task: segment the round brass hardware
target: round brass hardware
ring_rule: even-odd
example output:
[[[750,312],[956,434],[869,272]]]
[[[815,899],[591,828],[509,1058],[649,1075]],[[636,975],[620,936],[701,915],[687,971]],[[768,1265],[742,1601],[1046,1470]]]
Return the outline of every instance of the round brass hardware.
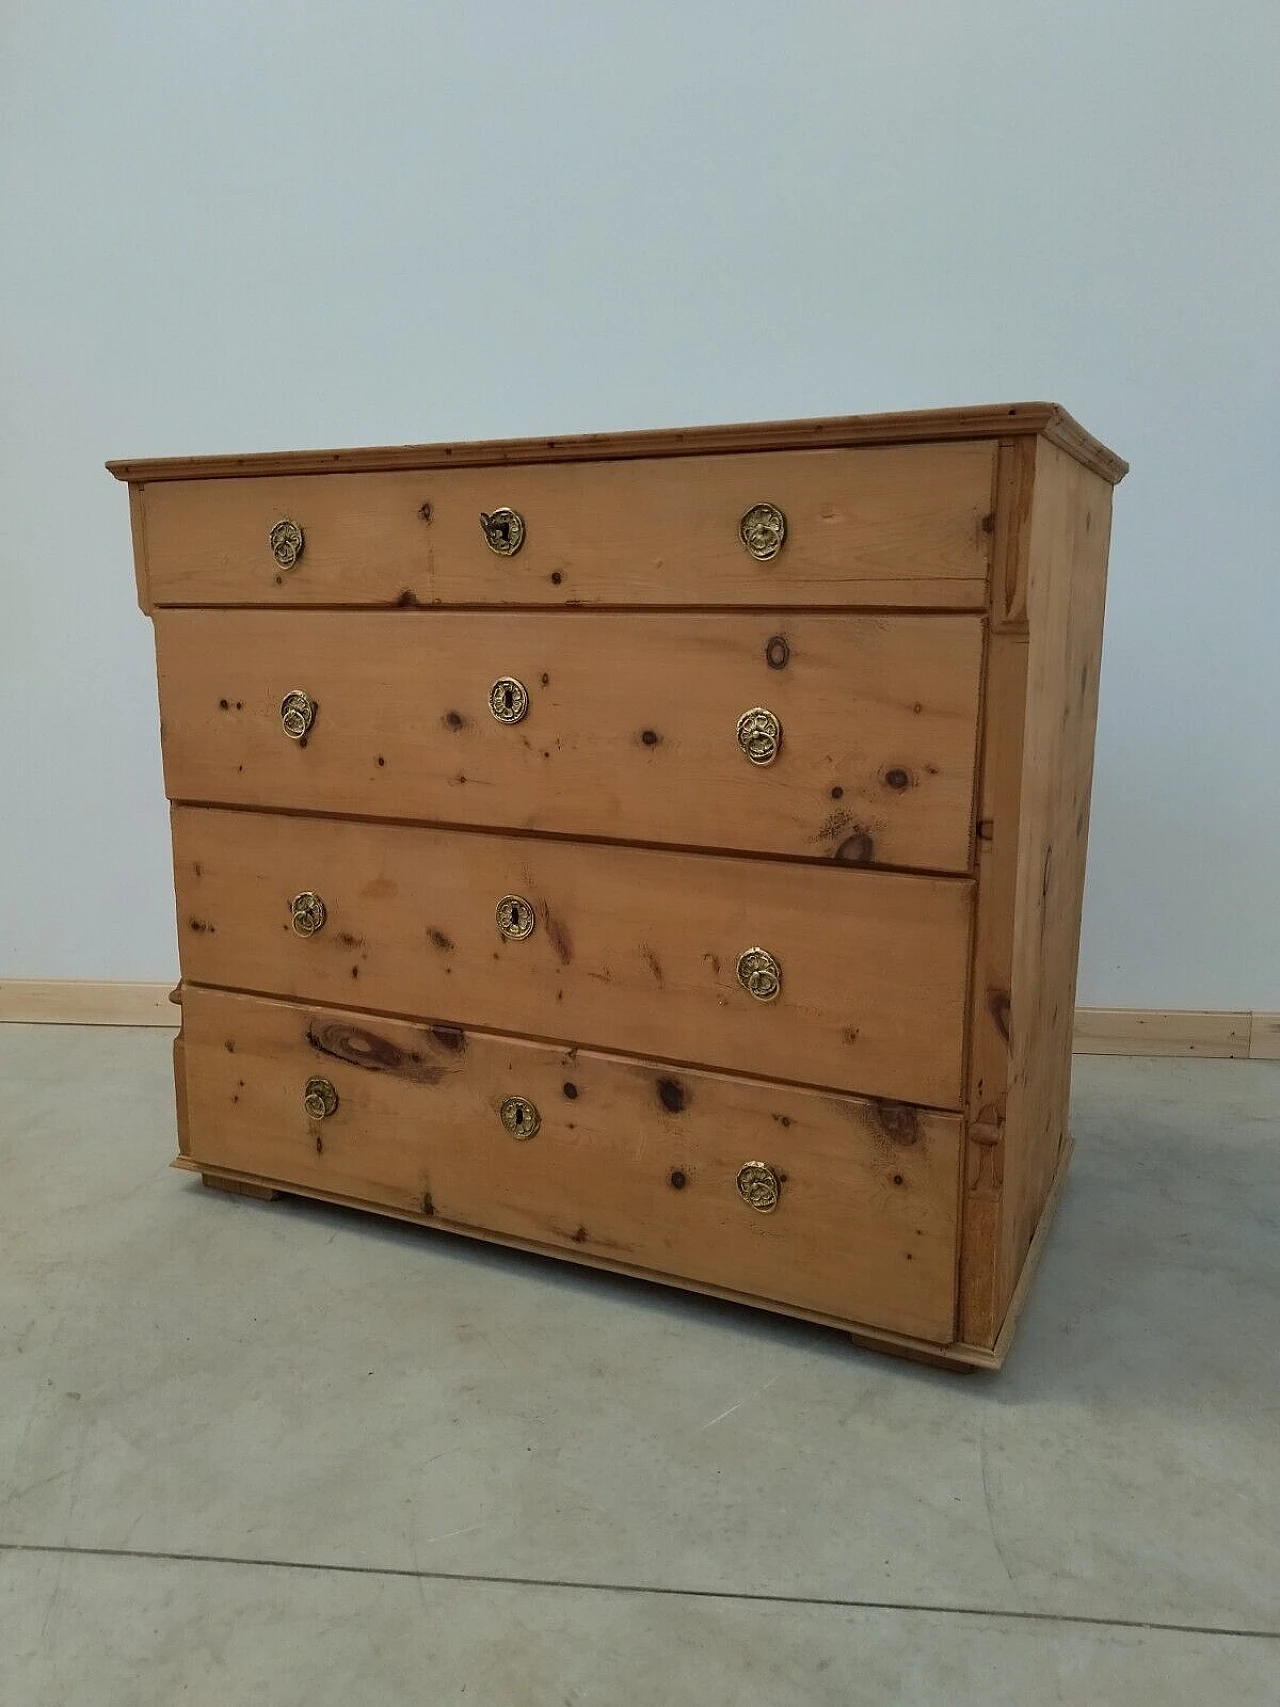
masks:
[[[781,1191],[781,1183],[775,1171],[765,1163],[758,1161],[747,1161],[739,1170],[736,1177],[737,1189],[744,1201],[753,1209],[761,1213],[771,1213],[778,1207]]]
[[[737,741],[749,762],[762,767],[772,764],[778,756],[782,739],[782,725],[776,714],[763,707],[754,707],[743,713],[737,721]]]
[[[782,973],[779,961],[765,949],[757,946],[744,950],[738,957],[736,964],[736,975],[743,988],[755,999],[762,1002],[773,1002],[780,994]]]
[[[758,503],[744,513],[739,524],[739,535],[744,548],[757,561],[769,561],[778,555],[786,539],[787,525],[785,516],[781,509],[770,503]]]
[[[490,513],[480,512],[479,520],[489,549],[499,556],[510,557],[518,553],[524,541],[526,524],[518,512],[508,507],[501,507]]]
[[[293,520],[283,519],[274,524],[270,531],[269,540],[272,555],[279,566],[286,569],[292,568],[303,553],[305,542],[302,528]]]
[[[520,722],[528,712],[529,698],[526,687],[516,678],[502,677],[494,682],[489,692],[489,708],[494,718],[501,722],[512,724]]]
[[[291,920],[294,933],[304,937],[310,937],[322,929],[328,916],[324,900],[315,892],[301,892],[294,897],[291,903]]]
[[[318,1120],[331,1116],[337,1110],[339,1099],[335,1088],[330,1081],[322,1077],[312,1077],[307,1080],[304,1095],[304,1108],[310,1118]]]
[[[526,939],[535,929],[535,914],[533,906],[526,898],[516,895],[507,895],[500,900],[496,909],[496,920],[501,935],[508,940],[516,941]]]
[[[517,1140],[531,1140],[540,1129],[541,1121],[539,1111],[533,1103],[522,1097],[517,1096],[505,1099],[500,1105],[499,1116],[506,1131]]]
[[[315,704],[303,690],[291,690],[283,699],[280,707],[281,725],[285,735],[294,740],[300,740],[310,729],[315,717]]]

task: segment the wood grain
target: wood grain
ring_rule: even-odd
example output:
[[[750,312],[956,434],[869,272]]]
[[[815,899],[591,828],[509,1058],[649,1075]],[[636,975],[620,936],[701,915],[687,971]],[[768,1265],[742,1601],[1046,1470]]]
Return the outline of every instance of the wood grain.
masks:
[[[953,871],[969,870],[982,635],[979,617],[693,614],[232,612],[158,612],[156,623],[166,780],[170,798],[524,829]],[[772,708],[784,725],[780,757],[765,769],[748,763],[735,738],[738,716],[756,704]],[[489,685],[500,675],[516,676],[530,691],[530,712],[519,726],[498,723],[488,712]],[[279,706],[284,694],[301,685],[320,708],[304,748],[282,735]]]
[[[1041,434],[1114,483],[1123,477],[1129,465],[1092,436],[1060,405],[1050,402],[1023,402],[966,407],[684,428],[403,446],[115,460],[105,465],[118,479],[138,482],[274,473],[315,473],[602,460],[788,450],[805,448],[963,440]]]
[[[976,442],[676,459],[333,475],[280,476],[155,484],[146,488],[146,548],[153,605],[401,606],[490,605],[851,606],[865,603],[981,609],[985,603],[994,471],[992,446]],[[787,542],[773,561],[759,563],[745,551],[737,531],[744,511],[765,500],[787,514]],[[494,556],[477,518],[504,505],[520,512],[527,528],[523,548],[513,557]],[[306,543],[295,567],[282,571],[269,551],[269,530],[284,517],[299,523]]]
[[[905,1354],[994,1368],[1003,1358],[1066,1171],[1070,1055],[1110,504],[1126,465],[1052,404],[653,433],[113,464],[129,483],[140,603],[156,617],[188,1025],[175,1046],[181,1165],[264,1193],[285,1189],[823,1320]],[[761,1219],[708,1186],[737,1168],[742,1136],[767,1160],[789,1134],[783,1209]],[[555,1112],[529,1145],[496,1138],[495,1099],[518,1078]],[[783,722],[782,758],[754,771],[735,748],[736,717],[767,705]],[[742,511],[765,500],[787,512],[785,549],[760,565],[737,538]],[[333,1121],[307,1123],[296,1082],[315,1055],[331,1062],[344,1087]],[[738,953],[759,944],[783,963],[781,999],[755,1003],[734,977]],[[524,515],[526,542],[508,559],[487,551],[478,515],[506,504]],[[508,673],[525,681],[532,710],[513,728],[488,719],[487,687]],[[1280,1052],[1280,1025],[1227,1017],[1224,1052]],[[305,746],[282,737],[278,701],[298,688],[320,705]],[[1166,1014],[1149,1025],[1144,1047],[1194,1047],[1209,1021]],[[882,1174],[875,1136],[914,1148],[929,1127],[925,1174]],[[527,896],[536,925],[526,942],[504,941],[493,916],[501,895]],[[289,898],[305,888],[324,895],[329,919],[311,940],[290,930]],[[285,516],[306,532],[297,566],[276,565],[267,534]],[[246,1033],[197,1042],[205,1011],[251,1014]],[[1077,1017],[1082,1044],[1114,1045],[1123,1023]],[[921,1211],[895,1221],[907,1191]]]
[[[173,812],[180,951],[186,980],[421,1016],[952,1108],[959,1107],[971,890],[967,880],[312,818],[182,807]],[[737,983],[736,957],[758,944],[777,956],[784,970],[778,1000],[757,1002]],[[525,896],[536,911],[536,930],[524,941],[504,941],[495,924],[495,905],[506,894]],[[305,889],[320,893],[329,911],[324,930],[305,940],[291,930],[289,900]]]
[[[189,988],[183,1009],[187,1096],[197,1139],[192,1161],[425,1214],[455,1228],[474,1225],[693,1279],[732,1278],[740,1290],[943,1342],[953,1333],[958,1118],[704,1073],[662,1069],[585,1050],[565,1051],[524,1041],[389,1021],[358,1012],[303,1007]],[[736,1172],[747,1160],[763,1160],[784,1177],[778,1210],[764,1215],[746,1206],[735,1187]],[[513,1141],[498,1119],[498,1104],[516,1094],[537,1104],[541,1128],[528,1142]],[[303,1086],[315,1073],[330,1079],[340,1099],[332,1117],[314,1122],[302,1107]]]

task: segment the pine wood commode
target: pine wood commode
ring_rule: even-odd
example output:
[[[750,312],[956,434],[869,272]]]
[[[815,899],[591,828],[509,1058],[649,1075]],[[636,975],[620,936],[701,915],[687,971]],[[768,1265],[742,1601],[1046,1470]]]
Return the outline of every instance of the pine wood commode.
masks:
[[[166,790],[172,802],[183,1025],[175,1046],[180,1165],[248,1196],[296,1192],[755,1303],[846,1328],[859,1341],[956,1365],[999,1366],[1066,1171],[1070,1044],[1112,489],[1126,467],[1053,404],[553,440],[112,463],[129,486],[139,599],[155,622]]]

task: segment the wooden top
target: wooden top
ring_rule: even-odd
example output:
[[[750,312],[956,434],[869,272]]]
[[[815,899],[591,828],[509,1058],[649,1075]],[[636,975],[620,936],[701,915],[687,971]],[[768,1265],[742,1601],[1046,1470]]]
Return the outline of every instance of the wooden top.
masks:
[[[1089,434],[1060,406],[1045,401],[899,413],[559,437],[480,441],[446,444],[111,461],[105,465],[116,478],[133,483],[237,476],[409,470],[490,465],[621,459],[971,439],[1041,434],[1114,485],[1124,477],[1129,465]]]

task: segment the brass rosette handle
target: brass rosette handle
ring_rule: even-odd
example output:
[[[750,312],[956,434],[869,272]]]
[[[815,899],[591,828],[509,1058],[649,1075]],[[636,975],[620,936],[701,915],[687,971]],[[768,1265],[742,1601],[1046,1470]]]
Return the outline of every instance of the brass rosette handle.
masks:
[[[737,1191],[749,1207],[760,1213],[771,1213],[777,1209],[781,1194],[781,1181],[775,1170],[766,1163],[752,1160],[743,1164],[736,1176]]]
[[[305,537],[301,526],[291,519],[281,519],[270,528],[269,542],[272,555],[277,565],[285,569],[293,568],[303,553],[305,546]]]
[[[760,946],[753,946],[743,951],[738,957],[736,964],[736,974],[740,984],[755,1000],[766,1003],[777,999],[781,991],[782,970],[779,962],[773,954]]]
[[[787,536],[787,522],[783,511],[773,503],[762,502],[754,505],[745,512],[739,521],[739,537],[743,546],[753,559],[763,562],[770,561],[780,553]]]
[[[782,741],[782,724],[776,714],[764,707],[757,706],[746,711],[738,719],[736,733],[739,746],[749,761],[759,767],[770,766],[777,759]]]
[[[284,696],[280,706],[281,727],[285,735],[292,740],[301,740],[309,731],[314,721],[316,712],[315,702],[302,690],[292,690]]]
[[[322,1077],[312,1077],[307,1080],[304,1093],[304,1110],[311,1119],[318,1120],[331,1116],[336,1112],[339,1101],[337,1092],[331,1081]]]
[[[318,893],[305,891],[294,896],[291,902],[291,924],[295,933],[303,937],[311,937],[323,929],[327,916],[326,905]]]

